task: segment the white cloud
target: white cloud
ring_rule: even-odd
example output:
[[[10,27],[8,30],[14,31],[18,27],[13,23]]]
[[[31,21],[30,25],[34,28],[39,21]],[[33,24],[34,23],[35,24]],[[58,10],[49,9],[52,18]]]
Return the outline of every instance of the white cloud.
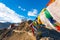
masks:
[[[26,9],[21,8],[21,10],[26,11]]]
[[[18,8],[21,8],[21,6],[18,6]]]
[[[21,18],[19,17],[25,17],[18,14],[14,11],[6,6],[5,4],[1,3],[0,4],[0,22],[4,22],[4,21],[13,23],[17,23],[21,22]]]
[[[35,9],[31,10],[33,11],[28,11],[28,16],[37,16],[37,12],[39,12]]]
[[[20,6],[17,7],[23,11],[26,11],[26,9],[25,9]]]

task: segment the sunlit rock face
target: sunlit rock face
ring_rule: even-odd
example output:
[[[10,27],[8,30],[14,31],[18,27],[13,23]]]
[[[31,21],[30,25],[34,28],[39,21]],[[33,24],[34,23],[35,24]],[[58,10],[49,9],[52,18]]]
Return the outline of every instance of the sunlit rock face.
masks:
[[[54,0],[56,1],[52,3],[48,6],[47,7],[46,9],[48,10],[50,14],[53,18],[55,20],[59,23],[60,23],[60,0]],[[46,28],[53,29],[59,32],[60,32],[60,31],[59,31],[53,26],[54,25],[50,23],[50,22],[46,17],[44,13],[44,12],[43,10],[40,14],[41,21],[44,22],[42,23],[46,25]]]

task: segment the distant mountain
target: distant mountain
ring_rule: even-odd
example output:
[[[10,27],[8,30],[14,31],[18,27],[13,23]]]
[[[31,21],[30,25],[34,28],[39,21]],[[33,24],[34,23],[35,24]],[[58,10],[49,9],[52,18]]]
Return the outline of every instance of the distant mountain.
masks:
[[[0,22],[0,29],[8,28],[12,23],[7,22],[3,23]]]

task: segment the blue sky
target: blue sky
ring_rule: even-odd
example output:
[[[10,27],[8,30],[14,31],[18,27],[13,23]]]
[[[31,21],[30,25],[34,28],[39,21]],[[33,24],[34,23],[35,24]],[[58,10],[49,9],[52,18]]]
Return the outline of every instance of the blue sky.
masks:
[[[0,0],[0,2],[4,4],[9,8],[13,10],[18,14],[25,17],[25,18],[34,20],[43,8],[45,8],[47,3],[50,1],[48,0]]]

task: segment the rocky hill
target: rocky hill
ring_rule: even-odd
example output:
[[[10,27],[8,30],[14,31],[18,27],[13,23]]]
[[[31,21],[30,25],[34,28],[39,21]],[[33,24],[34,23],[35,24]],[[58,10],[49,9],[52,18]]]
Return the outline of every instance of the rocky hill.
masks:
[[[31,28],[29,27],[29,25],[31,21],[28,22],[28,21],[25,21],[19,24],[19,23],[17,27],[12,30],[9,29],[5,29],[5,31],[3,31],[1,30],[0,32],[0,40],[36,40],[36,38],[33,35],[31,31]],[[1,32],[2,31],[2,32]],[[4,36],[5,35],[5,36]]]
[[[19,25],[14,28],[8,29],[0,30],[0,40],[36,40],[36,38],[33,34],[31,28],[29,26],[31,22],[32,24],[32,20],[28,20],[30,21],[25,21],[21,23],[19,23],[17,24]],[[42,27],[40,28],[42,32],[42,38],[39,40],[60,40],[60,33],[59,33],[54,30],[50,30]]]

